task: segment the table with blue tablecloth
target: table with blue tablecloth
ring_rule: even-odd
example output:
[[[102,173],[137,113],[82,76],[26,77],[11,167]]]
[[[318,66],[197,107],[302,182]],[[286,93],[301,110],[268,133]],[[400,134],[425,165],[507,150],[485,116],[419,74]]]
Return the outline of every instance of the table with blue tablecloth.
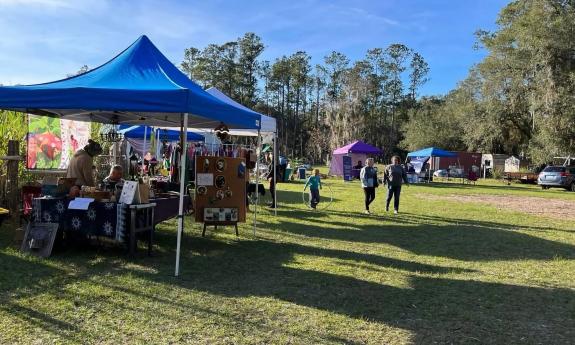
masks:
[[[103,202],[95,201],[91,203],[87,210],[75,210],[67,208],[71,199],[63,198],[55,198],[44,197],[33,199],[33,203],[32,220],[37,222],[54,223],[58,223],[61,231],[89,236],[105,237],[122,243],[126,237],[126,232],[129,227],[129,217],[125,216],[127,205],[113,202]],[[154,211],[154,225],[177,216],[179,203],[179,197],[173,197],[150,199],[150,203],[155,204]],[[189,203],[190,198],[186,195],[184,206]]]
[[[120,233],[117,222],[118,204],[113,202],[92,202],[87,210],[72,210],[68,208],[70,199],[64,197],[60,198],[41,197],[33,199],[33,203],[32,220],[36,222],[54,223],[58,223],[60,230],[91,236],[107,237],[112,239],[121,238],[123,234]]]

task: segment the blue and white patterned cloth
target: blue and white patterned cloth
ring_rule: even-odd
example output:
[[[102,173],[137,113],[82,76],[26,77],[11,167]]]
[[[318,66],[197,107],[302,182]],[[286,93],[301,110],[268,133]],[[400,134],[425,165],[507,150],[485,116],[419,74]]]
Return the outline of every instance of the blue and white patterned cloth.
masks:
[[[92,202],[87,210],[72,210],[68,209],[69,200],[65,198],[35,198],[33,201],[33,220],[39,222],[58,223],[61,229],[67,231],[74,232],[86,235],[106,237],[116,240],[124,238],[123,234],[118,234],[117,208],[119,204],[112,202]]]

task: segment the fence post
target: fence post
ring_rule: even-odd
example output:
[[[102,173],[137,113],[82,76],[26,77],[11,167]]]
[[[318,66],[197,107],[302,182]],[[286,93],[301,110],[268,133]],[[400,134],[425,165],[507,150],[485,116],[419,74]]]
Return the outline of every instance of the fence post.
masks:
[[[18,170],[19,160],[7,160],[7,189],[8,205],[12,218],[15,223],[15,225],[18,220],[19,214],[19,203],[18,180]],[[15,140],[8,140],[8,156],[19,156],[20,153],[19,148],[19,141]]]

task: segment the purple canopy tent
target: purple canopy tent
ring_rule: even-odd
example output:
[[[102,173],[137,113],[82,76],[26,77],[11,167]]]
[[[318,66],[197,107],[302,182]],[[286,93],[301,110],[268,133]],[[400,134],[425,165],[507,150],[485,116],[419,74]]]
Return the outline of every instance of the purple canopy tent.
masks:
[[[329,174],[339,176],[343,175],[343,156],[348,155],[352,157],[352,163],[354,167],[358,161],[362,161],[363,165],[365,160],[369,155],[377,155],[383,153],[380,149],[365,143],[361,141],[356,141],[354,142],[339,148],[333,151]]]

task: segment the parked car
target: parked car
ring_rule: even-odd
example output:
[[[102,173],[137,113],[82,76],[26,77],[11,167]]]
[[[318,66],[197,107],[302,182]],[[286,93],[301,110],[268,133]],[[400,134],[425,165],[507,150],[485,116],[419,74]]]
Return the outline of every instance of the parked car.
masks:
[[[555,166],[548,166],[538,175],[538,184],[544,189],[553,188],[564,188],[571,191],[575,192],[575,167]]]
[[[435,171],[434,170],[433,176],[436,177],[449,177],[448,171],[445,169],[440,169]]]

